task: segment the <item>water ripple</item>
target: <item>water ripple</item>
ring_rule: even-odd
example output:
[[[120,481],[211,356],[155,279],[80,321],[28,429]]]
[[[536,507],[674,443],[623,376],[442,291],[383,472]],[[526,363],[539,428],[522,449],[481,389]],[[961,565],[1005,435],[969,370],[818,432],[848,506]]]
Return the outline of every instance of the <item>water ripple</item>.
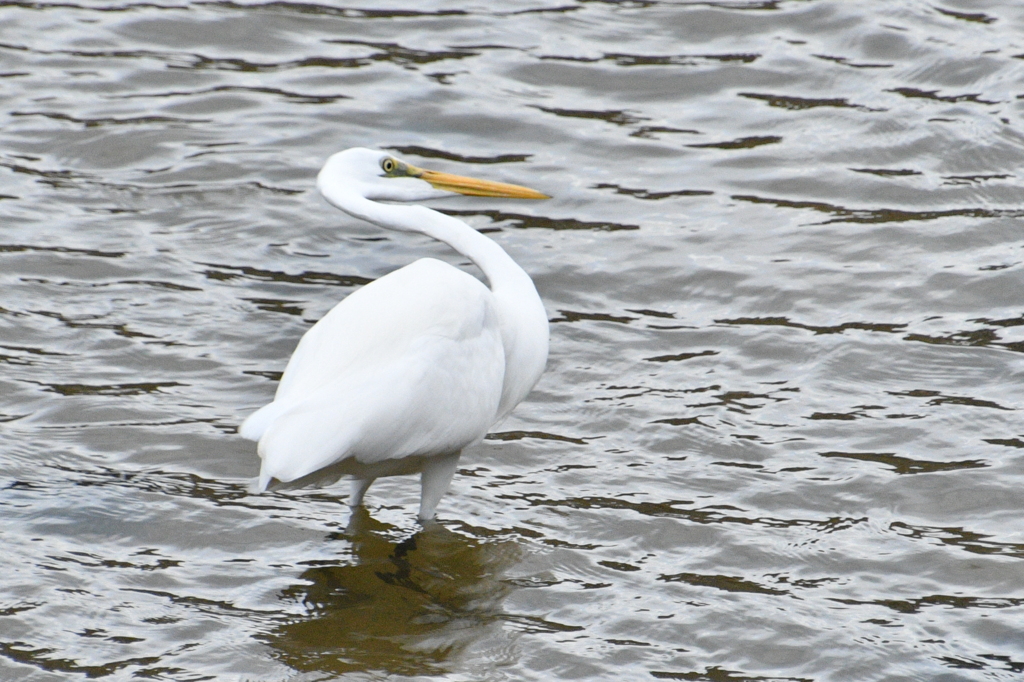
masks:
[[[1021,9],[1013,4],[736,0],[693,3],[519,1],[495,6],[397,0],[380,7],[298,1],[12,2],[0,23],[0,79],[7,126],[0,126],[0,368],[0,498],[8,563],[0,588],[0,678],[306,679],[432,676],[438,679],[685,679],[689,680],[1010,679],[1024,671],[1021,509],[1024,471],[1021,189]],[[481,274],[446,246],[368,226],[335,211],[315,193],[315,175],[326,154],[349,146],[378,146],[451,172],[534,185],[554,198],[540,204],[456,197],[434,205],[497,240],[534,278],[552,321],[550,365],[531,397],[464,456],[434,527],[413,522],[418,485],[401,477],[377,482],[364,512],[349,514],[346,486],[250,494],[259,459],[237,424],[271,397],[293,347],[311,324],[351,291],[426,254]]]

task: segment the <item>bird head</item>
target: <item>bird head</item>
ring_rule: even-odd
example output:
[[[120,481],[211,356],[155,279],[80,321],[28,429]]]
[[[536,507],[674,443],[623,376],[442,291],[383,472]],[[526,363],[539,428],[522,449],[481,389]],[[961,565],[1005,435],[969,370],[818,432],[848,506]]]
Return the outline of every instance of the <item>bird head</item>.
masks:
[[[523,186],[477,179],[419,168],[385,152],[363,148],[352,148],[333,154],[327,161],[317,177],[317,185],[323,195],[332,203],[340,205],[335,198],[345,194],[354,193],[369,200],[407,202],[424,200],[459,194],[475,196],[537,199],[549,198],[548,196]]]

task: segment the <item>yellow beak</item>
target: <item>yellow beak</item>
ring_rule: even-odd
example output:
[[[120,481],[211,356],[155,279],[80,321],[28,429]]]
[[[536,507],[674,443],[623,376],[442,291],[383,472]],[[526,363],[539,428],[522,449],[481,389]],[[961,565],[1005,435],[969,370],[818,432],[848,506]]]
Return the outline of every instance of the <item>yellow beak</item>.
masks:
[[[440,172],[409,167],[410,174],[428,182],[437,189],[459,193],[464,195],[529,199],[549,199],[549,196],[532,189],[523,186],[477,179]]]

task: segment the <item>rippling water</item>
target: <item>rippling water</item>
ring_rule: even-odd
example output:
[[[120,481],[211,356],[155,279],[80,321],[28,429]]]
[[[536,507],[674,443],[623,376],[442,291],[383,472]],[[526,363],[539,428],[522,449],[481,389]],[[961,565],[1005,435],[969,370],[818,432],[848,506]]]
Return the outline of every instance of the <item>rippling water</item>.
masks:
[[[0,3],[0,458],[4,570],[0,580],[0,677],[7,679],[308,680],[416,677],[453,680],[993,680],[1024,676],[1024,387],[1024,121],[1024,6],[981,0],[843,2],[839,0],[418,2],[391,0],[349,6],[290,2],[12,2]],[[325,205],[312,181],[327,155],[350,146],[381,146],[428,167],[533,186],[556,197],[542,204],[460,198],[434,203],[491,235],[534,276],[552,319],[552,359],[535,393],[480,446],[467,452],[433,529],[415,524],[418,485],[409,477],[380,481],[368,494],[369,511],[349,520],[345,487],[251,496],[246,487],[258,467],[253,445],[235,435],[238,422],[268,399],[299,336],[353,289],[425,254],[466,264],[443,245],[362,224]]]

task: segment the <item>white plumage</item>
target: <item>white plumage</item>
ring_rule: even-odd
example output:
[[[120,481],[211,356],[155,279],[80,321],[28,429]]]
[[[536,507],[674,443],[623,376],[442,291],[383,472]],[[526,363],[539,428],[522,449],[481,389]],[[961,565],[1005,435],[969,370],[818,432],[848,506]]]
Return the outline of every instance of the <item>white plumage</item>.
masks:
[[[257,441],[262,462],[258,489],[265,490],[274,480],[294,485],[330,483],[346,473],[353,477],[351,505],[358,505],[373,479],[384,476],[422,472],[421,520],[431,518],[453,475],[462,449],[481,440],[490,428],[526,396],[543,372],[548,346],[548,324],[543,305],[529,276],[495,243],[461,221],[420,206],[384,205],[377,200],[415,201],[458,193],[526,198],[545,198],[531,189],[417,169],[383,152],[356,148],[332,155],[318,177],[318,187],[329,202],[350,214],[392,230],[420,232],[449,244],[481,268],[491,287],[462,271],[435,259],[423,258],[359,289],[337,305],[304,335],[285,370],[273,402],[251,415],[239,429],[243,437]]]

